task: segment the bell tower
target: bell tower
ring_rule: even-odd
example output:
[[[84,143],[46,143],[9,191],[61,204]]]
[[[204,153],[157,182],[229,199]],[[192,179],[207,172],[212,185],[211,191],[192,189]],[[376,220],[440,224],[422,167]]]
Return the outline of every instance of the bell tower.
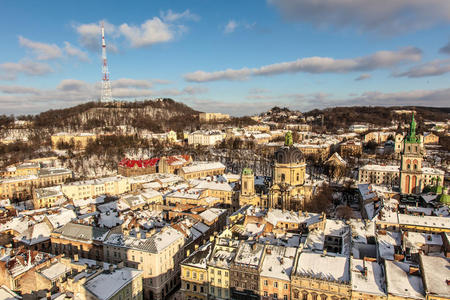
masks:
[[[421,140],[420,136],[416,134],[416,124],[413,113],[409,131],[404,141],[403,147],[401,155],[400,178],[400,189],[402,194],[412,194],[419,193],[423,190],[422,181],[422,160],[423,158],[421,144]]]
[[[255,194],[254,177],[253,171],[249,168],[244,168],[242,172],[241,179],[241,195],[248,196],[254,195]]]

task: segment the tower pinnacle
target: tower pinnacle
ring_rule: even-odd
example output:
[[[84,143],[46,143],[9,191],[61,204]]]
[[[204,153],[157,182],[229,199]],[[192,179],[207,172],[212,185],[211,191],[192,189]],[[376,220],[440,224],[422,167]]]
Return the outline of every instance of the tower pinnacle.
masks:
[[[106,49],[106,45],[104,31],[104,23],[102,22],[101,30],[102,40],[102,86],[101,97],[100,101],[103,102],[110,102],[112,101],[112,97],[111,86],[109,79],[109,73],[107,63]]]

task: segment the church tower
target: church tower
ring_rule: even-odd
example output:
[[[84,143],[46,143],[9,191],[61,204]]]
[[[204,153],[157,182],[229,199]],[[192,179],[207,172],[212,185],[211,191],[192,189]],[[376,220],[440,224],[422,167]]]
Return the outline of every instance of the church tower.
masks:
[[[269,192],[268,203],[268,207],[286,210],[295,210],[299,209],[303,206],[305,198],[305,189],[306,163],[302,152],[298,148],[293,145],[292,132],[287,132],[285,138],[284,146],[278,149],[275,153],[275,162],[274,169],[273,184]]]
[[[404,140],[402,152],[401,156],[400,177],[400,189],[402,194],[412,194],[419,193],[423,190],[422,181],[422,153],[421,140],[420,136],[416,134],[416,124],[413,113],[408,135],[406,137]]]
[[[255,183],[253,171],[249,168],[244,168],[242,172],[241,179],[241,195],[248,196],[254,195],[255,193],[255,188],[254,181]]]
[[[260,197],[256,194],[255,189],[255,180],[253,171],[249,168],[244,168],[241,175],[241,187],[239,197],[239,206],[241,207],[245,205],[250,205],[259,206],[261,205],[261,201]]]

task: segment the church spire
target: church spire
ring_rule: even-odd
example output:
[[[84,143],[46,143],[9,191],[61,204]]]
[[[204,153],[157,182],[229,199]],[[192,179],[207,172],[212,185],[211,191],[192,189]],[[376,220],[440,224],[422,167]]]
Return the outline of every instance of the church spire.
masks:
[[[416,135],[416,122],[414,116],[414,111],[412,115],[412,120],[411,120],[409,133],[407,137],[407,142],[414,143],[415,143],[419,140],[418,139]]]

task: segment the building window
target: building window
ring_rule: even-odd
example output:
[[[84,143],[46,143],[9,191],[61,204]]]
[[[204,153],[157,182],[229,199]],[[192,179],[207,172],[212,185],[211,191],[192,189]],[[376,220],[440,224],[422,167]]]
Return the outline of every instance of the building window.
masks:
[[[267,286],[268,285],[268,281],[266,280],[264,280],[264,285]]]
[[[288,289],[288,284],[284,284],[284,289],[288,290],[286,289]]]
[[[278,282],[274,282],[274,287],[277,288],[278,288]]]
[[[189,290],[190,288],[190,284],[188,282],[186,285],[186,289]]]
[[[264,297],[268,297],[268,292],[266,291],[264,291]]]

